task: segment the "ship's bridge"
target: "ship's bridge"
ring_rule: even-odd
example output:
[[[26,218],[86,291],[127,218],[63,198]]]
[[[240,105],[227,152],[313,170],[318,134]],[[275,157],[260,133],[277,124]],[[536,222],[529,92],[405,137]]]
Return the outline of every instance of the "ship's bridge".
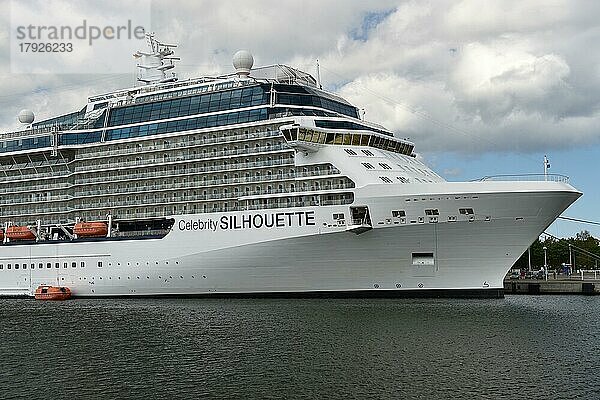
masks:
[[[372,147],[414,157],[414,144],[403,139],[396,138],[383,131],[379,132],[373,130],[370,127],[347,121],[322,120],[305,118],[293,124],[281,126],[280,129],[286,141],[292,147],[304,151],[314,152],[324,145],[335,145],[358,146]],[[336,126],[336,123],[344,123],[342,126],[346,129],[331,129],[325,128],[322,126]]]

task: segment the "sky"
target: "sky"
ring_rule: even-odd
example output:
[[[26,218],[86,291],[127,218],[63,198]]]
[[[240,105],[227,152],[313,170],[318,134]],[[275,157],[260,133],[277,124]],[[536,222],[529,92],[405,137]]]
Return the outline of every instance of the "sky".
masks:
[[[551,163],[550,173],[563,174],[585,195],[565,212],[566,216],[600,222],[600,182],[598,178],[600,145],[600,2],[571,0],[565,1],[484,1],[394,1],[382,0],[360,1],[237,1],[148,1],[143,4],[150,12],[151,28],[162,41],[180,44],[177,53],[182,59],[177,69],[181,78],[231,72],[231,56],[241,48],[253,52],[256,66],[284,63],[314,74],[319,60],[323,85],[364,110],[365,118],[390,128],[397,136],[411,139],[426,163],[450,182],[503,174],[543,173],[543,157],[546,153]],[[15,117],[23,107],[34,111],[38,120],[82,108],[89,96],[133,85],[135,78],[135,62],[131,59],[131,73],[28,74],[16,73],[10,69],[10,1],[0,1],[0,131],[18,129]],[[82,16],[91,19],[107,11],[106,1],[52,1],[71,22]],[[548,231],[556,236],[571,236],[585,228],[600,238],[600,226],[558,221]],[[127,20],[132,12],[125,0],[111,4],[111,17],[116,21]],[[115,55],[130,58],[132,53]]]

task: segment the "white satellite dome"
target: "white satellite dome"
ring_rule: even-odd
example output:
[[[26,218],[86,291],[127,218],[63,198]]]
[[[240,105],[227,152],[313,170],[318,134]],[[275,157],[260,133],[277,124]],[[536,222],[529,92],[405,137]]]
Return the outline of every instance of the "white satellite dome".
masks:
[[[19,112],[18,116],[18,120],[20,123],[27,124],[31,124],[34,120],[35,118],[34,113],[30,110],[24,109]]]
[[[233,65],[236,70],[237,74],[241,76],[248,76],[253,65],[254,61],[252,54],[246,50],[240,50],[234,54],[233,59]]]

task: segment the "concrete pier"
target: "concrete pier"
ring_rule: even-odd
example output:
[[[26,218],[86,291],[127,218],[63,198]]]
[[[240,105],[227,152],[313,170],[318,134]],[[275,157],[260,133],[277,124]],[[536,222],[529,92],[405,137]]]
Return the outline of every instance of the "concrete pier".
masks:
[[[593,295],[600,294],[600,280],[555,279],[542,280],[530,279],[524,279],[514,280],[506,279],[504,282],[504,294],[568,294]]]

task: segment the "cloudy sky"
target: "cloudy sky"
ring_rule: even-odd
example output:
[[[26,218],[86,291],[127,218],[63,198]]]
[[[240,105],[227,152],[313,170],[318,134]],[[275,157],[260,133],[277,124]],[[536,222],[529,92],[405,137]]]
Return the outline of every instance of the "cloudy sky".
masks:
[[[252,51],[256,65],[283,63],[314,73],[316,59],[320,60],[323,84],[365,110],[366,119],[381,123],[402,137],[409,137],[428,163],[449,180],[469,180],[496,174],[543,173],[542,156],[548,153],[552,166],[550,172],[569,175],[573,184],[585,194],[565,215],[600,222],[600,181],[598,177],[600,142],[600,1],[563,1],[441,1],[323,1],[188,1],[150,1],[151,28],[162,41],[179,43],[178,55],[182,57],[179,73],[182,78],[230,71],[231,55],[240,48]],[[0,1],[2,25],[0,36],[0,129],[16,129],[15,116],[21,108],[31,108],[40,119],[81,108],[87,96],[131,85],[134,79],[134,61],[129,74],[15,74],[10,69],[9,1]],[[90,19],[106,13],[106,1],[68,2],[66,14],[86,15]],[[599,238],[600,227],[558,222],[549,231],[562,237],[587,228]],[[131,9],[124,0],[111,6],[115,22],[130,19]]]

